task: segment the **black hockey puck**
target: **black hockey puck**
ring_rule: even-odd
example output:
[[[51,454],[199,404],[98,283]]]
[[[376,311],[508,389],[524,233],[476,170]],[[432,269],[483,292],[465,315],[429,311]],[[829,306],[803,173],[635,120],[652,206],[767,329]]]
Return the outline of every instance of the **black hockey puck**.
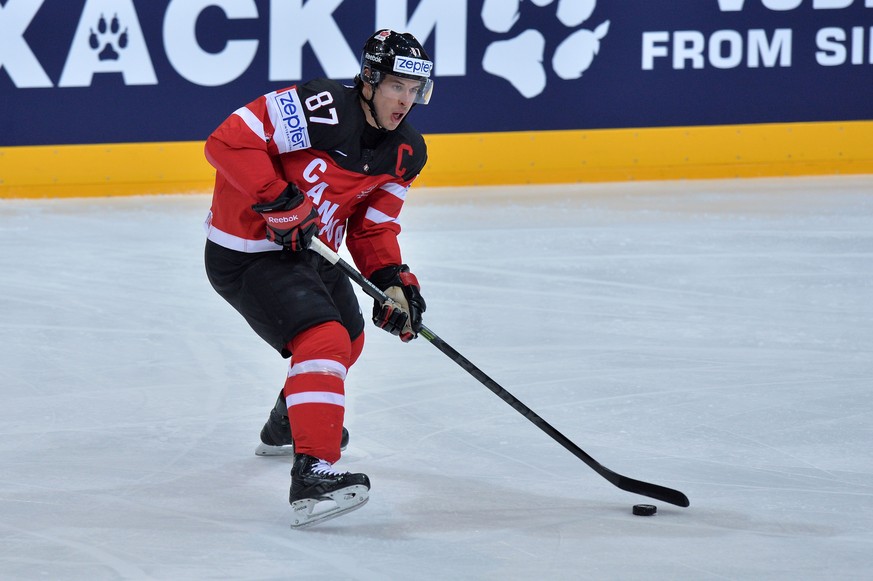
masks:
[[[654,515],[657,511],[657,507],[655,505],[647,504],[638,504],[634,505],[632,511],[634,515],[641,516],[650,516]]]

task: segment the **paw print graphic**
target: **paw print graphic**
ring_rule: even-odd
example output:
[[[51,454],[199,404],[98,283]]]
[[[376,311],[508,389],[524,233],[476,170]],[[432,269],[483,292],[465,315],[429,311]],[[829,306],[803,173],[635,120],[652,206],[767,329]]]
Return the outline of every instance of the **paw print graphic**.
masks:
[[[113,16],[111,22],[107,24],[105,17],[101,14],[97,24],[97,29],[96,33],[92,28],[89,38],[89,44],[92,49],[97,50],[103,47],[98,54],[99,61],[114,60],[118,60],[120,55],[115,49],[114,43],[122,50],[126,48],[128,44],[128,32],[126,28],[122,33],[117,15]]]
[[[547,39],[537,30],[529,28],[509,39],[493,41],[486,49],[482,64],[485,71],[508,81],[523,96],[529,99],[537,96],[546,88],[547,72],[543,62]],[[574,30],[557,45],[551,60],[551,69],[560,78],[566,80],[578,79],[591,65],[600,48],[601,40],[607,35],[610,21],[606,20],[592,30],[585,28]],[[481,12],[483,23],[490,32],[505,34],[512,31],[520,17],[519,8],[522,0],[485,0]],[[558,20],[564,27],[576,29],[590,18],[596,7],[597,0],[558,0],[556,14]],[[528,0],[539,8],[553,4],[555,0]]]

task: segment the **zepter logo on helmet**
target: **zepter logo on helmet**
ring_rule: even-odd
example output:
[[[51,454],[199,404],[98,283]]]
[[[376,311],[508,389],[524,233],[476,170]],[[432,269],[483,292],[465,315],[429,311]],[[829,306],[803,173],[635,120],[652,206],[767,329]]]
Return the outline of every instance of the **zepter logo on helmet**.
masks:
[[[381,82],[386,74],[420,81],[419,88],[414,102],[420,104],[428,104],[433,90],[433,81],[430,77],[433,69],[433,64],[420,42],[410,33],[400,33],[389,30],[380,30],[368,39],[364,47],[361,62],[361,79],[374,87]]]

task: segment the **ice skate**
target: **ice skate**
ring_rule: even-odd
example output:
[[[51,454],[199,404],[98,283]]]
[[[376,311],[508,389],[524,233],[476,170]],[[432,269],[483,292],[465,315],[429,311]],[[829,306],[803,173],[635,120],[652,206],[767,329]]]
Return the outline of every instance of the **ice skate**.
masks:
[[[288,456],[294,454],[293,440],[284,396],[281,392],[274,408],[270,412],[269,418],[262,429],[260,435],[260,442],[255,451],[256,455],[265,456]],[[348,444],[349,436],[347,429],[343,426],[340,446],[341,450],[345,450]]]
[[[291,485],[289,501],[293,510],[291,528],[302,528],[332,519],[362,507],[368,501],[370,484],[369,479],[366,474],[337,471],[329,462],[304,454],[296,454],[291,473]]]

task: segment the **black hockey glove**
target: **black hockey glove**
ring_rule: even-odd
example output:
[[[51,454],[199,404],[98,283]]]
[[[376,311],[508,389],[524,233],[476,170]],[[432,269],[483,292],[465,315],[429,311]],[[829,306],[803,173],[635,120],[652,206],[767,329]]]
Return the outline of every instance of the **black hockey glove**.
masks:
[[[394,335],[398,335],[402,341],[408,342],[417,337],[422,325],[422,314],[426,309],[426,303],[421,295],[417,278],[409,271],[409,267],[405,264],[397,266],[390,266],[377,270],[368,279],[389,297],[388,301],[381,304],[378,300],[374,301],[373,316],[373,323]]]
[[[266,223],[266,238],[271,241],[285,248],[295,252],[308,248],[312,237],[318,233],[319,227],[318,214],[309,198],[302,193],[294,184],[290,184],[275,201],[253,205],[252,209],[263,217]]]

